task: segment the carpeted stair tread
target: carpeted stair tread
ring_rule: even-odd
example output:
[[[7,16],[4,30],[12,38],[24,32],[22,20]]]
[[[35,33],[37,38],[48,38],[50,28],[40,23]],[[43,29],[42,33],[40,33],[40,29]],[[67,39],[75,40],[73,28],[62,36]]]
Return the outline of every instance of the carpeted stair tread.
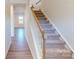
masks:
[[[45,36],[43,37],[47,40],[59,40],[60,36],[61,35],[52,36],[54,35],[47,35],[49,36]]]
[[[56,29],[53,29],[49,30],[44,30],[44,33],[53,33],[57,30]]]
[[[57,44],[61,45],[65,45],[65,42],[64,41],[59,39],[60,40],[46,40],[45,43],[51,45],[59,45]]]
[[[45,17],[45,16],[41,14],[42,15],[35,15],[38,17]]]
[[[43,20],[39,20],[39,24],[45,24],[49,23],[49,21],[42,19]]]
[[[45,59],[74,59],[71,57],[52,57],[54,58],[50,57],[46,57]]]
[[[48,23],[46,24],[38,24],[41,26],[52,26],[52,24]]]
[[[53,48],[50,48],[46,49],[46,56],[49,57],[71,57],[72,53],[69,49],[63,49],[59,48],[60,49],[56,48],[51,49]]]
[[[40,10],[38,11],[33,11],[36,13],[42,13]]]
[[[50,28],[48,29],[52,29],[54,27],[50,25],[41,26],[40,24],[40,28],[46,29]]]
[[[65,48],[65,46],[63,45],[50,45],[48,44],[44,47],[47,48],[53,48],[51,49],[56,48]]]
[[[61,36],[57,33],[56,32],[56,31],[52,33],[45,33],[44,31],[44,36],[59,36],[57,35]]]
[[[40,20],[46,21],[46,18],[44,17],[39,17],[39,21]]]

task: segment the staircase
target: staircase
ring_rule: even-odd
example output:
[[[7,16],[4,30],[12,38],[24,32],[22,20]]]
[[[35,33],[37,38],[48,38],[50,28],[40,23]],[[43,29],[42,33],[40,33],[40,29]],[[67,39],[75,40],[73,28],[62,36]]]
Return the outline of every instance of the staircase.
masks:
[[[66,48],[65,46],[66,44],[58,33],[54,27],[48,20],[45,16],[41,11],[41,10],[37,11],[33,11],[36,17],[37,17],[39,28],[40,26],[41,31],[45,32],[44,33],[44,47],[43,45],[44,49],[45,54],[44,52],[45,55],[44,56],[43,55],[44,59],[73,59],[72,56],[72,51]]]

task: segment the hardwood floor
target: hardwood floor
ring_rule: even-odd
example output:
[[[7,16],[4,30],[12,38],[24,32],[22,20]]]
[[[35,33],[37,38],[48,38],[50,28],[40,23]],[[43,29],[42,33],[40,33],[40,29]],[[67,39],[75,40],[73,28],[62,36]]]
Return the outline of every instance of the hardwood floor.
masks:
[[[33,59],[29,48],[26,40],[24,34],[24,29],[22,28],[18,28],[20,29],[15,29],[15,37],[12,41],[12,43],[10,48],[8,52],[8,54],[6,58],[7,59]]]

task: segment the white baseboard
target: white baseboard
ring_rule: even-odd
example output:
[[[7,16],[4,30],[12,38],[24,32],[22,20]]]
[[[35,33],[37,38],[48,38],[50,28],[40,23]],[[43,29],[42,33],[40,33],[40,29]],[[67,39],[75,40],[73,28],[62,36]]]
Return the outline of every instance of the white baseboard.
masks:
[[[12,42],[11,39],[9,43],[9,44],[5,52],[5,59],[7,55]]]
[[[45,15],[48,19],[51,24],[53,25],[56,30],[60,35],[62,38],[66,43],[66,47],[72,51],[74,54],[74,51],[72,47],[70,45],[66,39],[61,33],[56,26],[51,20],[49,16],[48,18],[48,15],[44,12],[45,11],[41,9],[41,10]]]

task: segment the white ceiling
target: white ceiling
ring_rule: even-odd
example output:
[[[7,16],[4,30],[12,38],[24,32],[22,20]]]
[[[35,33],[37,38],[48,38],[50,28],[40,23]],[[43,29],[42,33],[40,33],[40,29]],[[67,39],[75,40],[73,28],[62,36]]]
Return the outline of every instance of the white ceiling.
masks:
[[[28,4],[29,2],[29,0],[5,0],[6,5],[7,3],[14,4]]]
[[[10,3],[15,4],[25,4],[29,1],[27,0],[10,0]]]
[[[26,6],[25,4],[15,4],[14,7],[14,13],[17,14],[24,13]]]

